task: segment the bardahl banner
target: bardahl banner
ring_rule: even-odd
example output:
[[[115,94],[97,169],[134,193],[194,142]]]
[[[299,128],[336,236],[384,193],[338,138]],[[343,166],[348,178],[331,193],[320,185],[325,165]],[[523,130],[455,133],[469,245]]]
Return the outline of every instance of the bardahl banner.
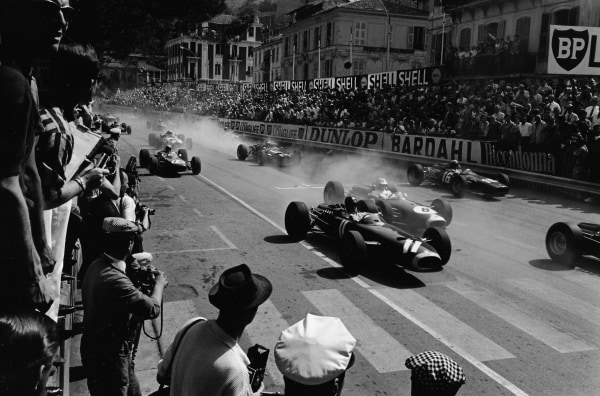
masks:
[[[600,74],[600,27],[595,27],[551,25],[548,55],[548,73],[555,74],[559,74],[596,75]]]
[[[481,155],[480,142],[460,139],[428,136],[399,134],[385,134],[385,138],[383,144],[383,151],[387,152],[433,158],[443,161],[456,160],[462,163],[469,164],[477,164],[481,163]]]

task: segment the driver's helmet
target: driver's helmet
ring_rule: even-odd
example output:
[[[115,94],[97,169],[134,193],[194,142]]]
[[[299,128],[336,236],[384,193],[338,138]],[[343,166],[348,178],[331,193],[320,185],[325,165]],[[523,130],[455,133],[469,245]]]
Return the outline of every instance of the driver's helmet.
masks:
[[[169,130],[167,130],[165,134],[167,136],[172,136],[173,134],[173,132]]]
[[[383,224],[383,223],[378,214],[367,214],[362,218],[360,222],[364,224],[371,225],[378,225]]]
[[[449,168],[454,169],[460,169],[460,165],[458,161],[456,160],[452,160],[449,165]]]
[[[171,152],[172,150],[172,146],[170,145],[166,145],[164,150],[167,154]]]
[[[386,179],[384,178],[378,178],[375,182],[375,188],[382,191],[389,190],[389,185]]]
[[[345,198],[344,202],[347,212],[351,213],[355,212],[356,208],[356,204],[357,202],[354,197],[349,196]]]

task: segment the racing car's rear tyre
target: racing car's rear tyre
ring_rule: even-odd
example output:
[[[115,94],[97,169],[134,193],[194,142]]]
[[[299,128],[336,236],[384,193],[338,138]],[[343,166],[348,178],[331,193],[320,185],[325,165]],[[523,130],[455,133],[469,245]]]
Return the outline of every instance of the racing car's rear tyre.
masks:
[[[431,207],[446,220],[446,226],[449,226],[452,220],[453,216],[453,212],[451,204],[445,200],[441,199],[436,199],[432,201]]]
[[[193,147],[193,143],[192,138],[187,138],[185,141],[185,145],[188,150],[191,150]]]
[[[573,266],[582,254],[580,247],[583,239],[583,234],[581,230],[576,224],[559,222],[552,225],[547,232],[545,240],[547,252],[552,260],[556,262],[571,266]]]
[[[238,160],[243,161],[248,157],[248,150],[249,152],[248,146],[243,144],[239,144],[237,148],[237,156]]]
[[[503,173],[500,173],[496,175],[495,179],[499,182],[503,184],[508,187],[510,187],[510,180],[509,176]]]
[[[359,200],[356,207],[359,212],[378,213],[379,211],[378,207],[377,206],[373,200]]]
[[[199,157],[195,156],[193,156],[190,163],[191,164],[192,172],[195,176],[196,175],[200,174],[201,170],[201,161]]]
[[[447,233],[444,229],[437,227],[433,227],[426,229],[423,235],[423,238],[429,240],[428,244],[432,246],[437,252],[441,259],[441,265],[445,265],[449,261],[451,254],[452,247],[450,239]]]
[[[153,147],[155,147],[157,143],[157,138],[155,133],[150,133],[148,137],[149,141],[149,145]]]
[[[324,202],[327,204],[338,204],[343,203],[344,199],[344,188],[342,183],[338,181],[328,181],[324,189]]]
[[[422,165],[418,164],[414,164],[410,165],[407,171],[407,177],[410,184],[414,186],[418,186],[423,182],[424,178],[424,170]]]
[[[357,273],[360,269],[365,267],[368,259],[367,248],[363,236],[357,231],[351,230],[346,232],[342,238],[341,257],[341,264],[351,273]]]
[[[265,151],[266,150],[260,150],[258,153],[257,157],[257,161],[259,166],[264,166],[267,161],[267,155]]]
[[[127,125],[125,129],[127,134],[131,135],[130,134],[132,133],[132,129],[130,125]]]
[[[467,181],[465,177],[461,175],[457,174],[455,174],[452,178],[450,182],[450,189],[454,196],[458,197],[462,197],[465,195],[465,191],[467,187]]]
[[[150,156],[149,150],[147,149],[141,149],[139,153],[139,157],[140,167],[146,168],[147,167],[148,167]]]
[[[150,174],[154,175],[157,174],[158,174],[158,170],[159,164],[158,159],[155,157],[151,157],[150,160],[148,169],[149,169]]]
[[[180,148],[182,149],[178,149],[178,156],[185,161],[189,160],[188,159],[188,154],[186,149]]]
[[[377,200],[375,203],[377,207],[381,213],[384,219],[387,223],[392,223],[394,220],[394,216],[393,209],[390,203],[386,201],[381,200]]]
[[[310,228],[310,217],[308,208],[304,202],[294,201],[289,204],[285,213],[285,227],[287,233],[292,240],[297,241],[304,239]]]

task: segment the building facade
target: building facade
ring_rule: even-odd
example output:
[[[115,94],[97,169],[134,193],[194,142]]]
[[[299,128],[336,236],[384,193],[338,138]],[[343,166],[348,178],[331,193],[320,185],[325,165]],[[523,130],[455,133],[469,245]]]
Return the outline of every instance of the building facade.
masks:
[[[254,50],[253,81],[256,83],[273,81],[277,80],[281,80],[282,75],[281,70],[282,42],[282,36],[280,35],[270,37],[265,37],[263,44],[255,48]]]
[[[508,0],[502,1],[484,0],[461,1],[457,0],[427,0],[431,12],[431,42],[430,65],[447,64],[454,61],[460,51],[481,48],[493,41],[498,45],[499,40],[503,40],[505,46],[515,46],[514,41],[518,42],[520,58],[515,60],[522,64],[518,67],[508,68],[508,72],[520,74],[547,74],[547,65],[550,25],[595,26],[600,26],[600,1],[594,0]],[[486,63],[480,67],[472,67],[465,70],[459,68],[456,73],[466,75],[507,74],[506,68],[488,68]],[[460,60],[461,64],[468,63]]]
[[[341,1],[326,0],[309,3],[291,12],[293,22],[282,30],[282,49],[281,68],[283,80],[298,80],[370,73],[422,67],[427,63],[429,15],[425,10],[405,5],[400,1],[371,0]]]
[[[232,39],[225,39],[223,33],[223,25],[230,24],[234,17],[223,15],[201,25],[203,27],[188,35],[181,35],[168,41],[165,46],[167,53],[167,80],[173,82],[224,81],[253,82],[253,49],[261,45],[262,35],[261,30],[262,26],[256,18],[246,32]]]

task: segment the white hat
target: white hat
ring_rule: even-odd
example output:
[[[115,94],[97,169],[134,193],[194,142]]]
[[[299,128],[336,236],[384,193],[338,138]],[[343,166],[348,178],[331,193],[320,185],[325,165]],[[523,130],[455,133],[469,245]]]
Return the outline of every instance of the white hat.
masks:
[[[113,127],[115,128],[111,128],[109,132],[111,134],[116,134],[120,135],[121,133],[121,128],[119,127]]]
[[[306,318],[298,322],[282,332],[276,345],[274,351],[276,363],[283,376],[298,383],[306,385],[320,385],[336,378],[346,370],[351,360],[351,352],[356,344],[356,340],[349,332],[339,318],[307,314]]]

